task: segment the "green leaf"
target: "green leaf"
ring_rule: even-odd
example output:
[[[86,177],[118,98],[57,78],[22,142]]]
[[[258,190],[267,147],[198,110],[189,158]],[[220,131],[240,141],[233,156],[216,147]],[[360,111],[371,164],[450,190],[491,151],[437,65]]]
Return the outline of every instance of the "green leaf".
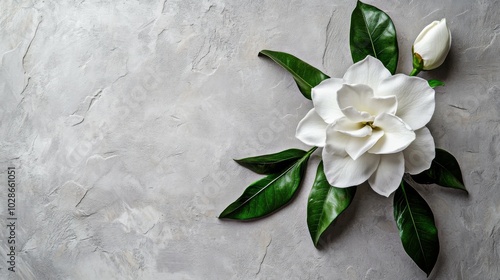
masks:
[[[305,151],[297,149],[289,149],[284,151],[272,154],[265,155],[240,159],[235,159],[236,162],[241,165],[259,174],[268,174],[277,173],[284,170],[289,167],[298,160],[302,158],[306,153]]]
[[[445,84],[445,83],[439,80],[433,79],[429,80],[428,79],[428,83],[431,88],[434,88],[440,86],[444,86]]]
[[[398,60],[398,46],[396,34],[396,30],[390,17],[378,8],[358,1],[356,7],[353,11],[351,16],[350,39],[350,47],[351,53],[354,63],[362,60],[368,55],[378,58],[393,75],[396,71]]]
[[[311,89],[316,86],[324,80],[330,77],[319,70],[305,62],[296,57],[292,55],[287,53],[268,50],[263,50],[259,52],[259,56],[266,56],[282,67],[290,73],[293,77],[296,82],[298,87],[301,92],[307,99],[311,99]]]
[[[317,147],[315,147],[310,150],[299,160],[287,169],[280,173],[269,175],[251,184],[236,201],[231,204],[220,214],[219,218],[226,218],[240,220],[244,220],[262,217],[273,212],[289,202],[299,187],[309,159],[310,155],[315,151]]]
[[[356,187],[344,188],[338,188],[330,185],[328,182],[324,173],[323,162],[321,161],[318,167],[315,181],[309,196],[307,208],[307,222],[310,234],[315,245],[317,246],[320,237],[323,233],[333,222],[350,204],[356,192]]]
[[[399,232],[400,237],[404,248],[406,252],[421,269],[429,276],[436,262],[439,252],[439,245],[438,232],[435,225],[432,211],[424,199],[408,184],[402,181],[400,187],[396,190],[394,198],[394,215]]]
[[[414,181],[420,184],[436,184],[444,187],[458,189],[463,191],[468,192],[465,187],[462,176],[461,170],[458,162],[453,155],[446,151],[441,149],[436,148],[436,155],[432,162],[431,167],[427,170],[421,173],[416,175],[411,175]]]

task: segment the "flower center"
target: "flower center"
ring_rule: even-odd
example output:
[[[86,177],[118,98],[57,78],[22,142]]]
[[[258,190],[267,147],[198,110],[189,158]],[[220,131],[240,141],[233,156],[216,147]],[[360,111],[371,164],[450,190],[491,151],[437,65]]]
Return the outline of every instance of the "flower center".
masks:
[[[376,129],[377,127],[373,125],[373,121],[370,121],[366,122],[362,122],[363,126],[368,126],[372,128],[372,129]]]

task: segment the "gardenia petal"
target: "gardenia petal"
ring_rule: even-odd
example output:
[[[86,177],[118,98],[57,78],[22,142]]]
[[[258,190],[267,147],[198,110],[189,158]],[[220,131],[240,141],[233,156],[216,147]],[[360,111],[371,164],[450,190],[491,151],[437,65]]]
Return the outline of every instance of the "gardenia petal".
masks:
[[[362,84],[352,85],[345,84],[337,91],[337,100],[339,108],[342,109],[348,107],[353,107],[357,110],[361,112],[369,112],[370,108],[372,108],[370,102],[374,94],[372,89],[368,86]]]
[[[323,81],[318,85],[312,89],[312,99],[314,107],[316,110],[317,114],[321,116],[326,123],[333,123],[337,119],[344,116],[343,115],[337,103],[337,92],[342,86],[344,80],[336,78],[331,78]]]
[[[410,145],[415,138],[415,134],[401,119],[396,116],[384,113],[375,118],[373,125],[374,126],[383,130],[385,134],[380,139],[368,152],[376,154],[390,154],[402,151],[404,149]]]
[[[361,138],[354,137],[350,137],[349,141],[345,149],[346,151],[352,159],[356,160],[362,155],[372,148],[384,135],[384,131],[379,129],[373,130],[371,135]]]
[[[378,59],[368,55],[366,58],[360,61],[349,67],[344,76],[345,83],[350,84],[363,84],[368,86],[376,92],[381,81],[391,76],[391,74]]]
[[[334,154],[342,157],[347,156],[345,149],[349,141],[350,137],[349,135],[340,132],[333,129],[334,124],[329,124],[326,130],[326,142],[323,150],[326,151],[326,154]]]
[[[368,180],[368,182],[373,190],[379,194],[387,197],[398,188],[404,174],[404,161],[403,152],[393,154],[385,155],[381,155],[377,170],[374,172]]]
[[[414,130],[424,127],[430,120],[434,112],[435,106],[435,91],[429,86],[427,81],[418,77],[412,77],[401,74],[397,74],[388,78],[381,82],[379,89],[375,92],[375,96],[396,96],[398,104],[398,108],[396,114],[399,117]]]
[[[386,96],[382,97],[374,97],[370,100],[371,108],[369,112],[372,113],[373,116],[377,116],[382,113],[395,114],[396,114],[398,105],[397,98],[394,96]]]
[[[367,180],[377,168],[380,159],[380,155],[377,155],[366,153],[356,160],[353,160],[349,155],[341,156],[329,153],[324,148],[322,156],[324,164],[324,171],[328,181],[333,186],[343,188],[359,185]]]
[[[326,135],[326,129],[328,125],[316,112],[313,107],[299,123],[296,132],[296,136],[299,140],[308,145],[313,146],[323,147],[325,145]]]
[[[357,123],[362,122],[373,122],[374,118],[374,117],[367,112],[360,112],[353,107],[351,106],[343,109],[342,110],[343,114],[350,120]]]
[[[435,146],[433,138],[427,126],[415,131],[416,139],[403,151],[405,162],[405,172],[409,173],[413,175],[418,174],[430,168],[432,161],[435,157]]]
[[[344,134],[355,137],[364,137],[370,135],[371,135],[372,131],[371,127],[358,122],[353,122],[348,119],[349,118],[344,117],[339,119],[332,125],[332,129],[333,129]]]
[[[344,114],[352,120],[356,122],[361,114],[363,119],[370,118],[366,116],[376,116],[382,113],[396,114],[397,108],[397,100],[395,96],[387,96],[375,97],[372,89],[365,85],[344,85],[338,90],[337,99],[339,106]],[[352,109],[347,108],[355,108],[359,113],[353,115]]]

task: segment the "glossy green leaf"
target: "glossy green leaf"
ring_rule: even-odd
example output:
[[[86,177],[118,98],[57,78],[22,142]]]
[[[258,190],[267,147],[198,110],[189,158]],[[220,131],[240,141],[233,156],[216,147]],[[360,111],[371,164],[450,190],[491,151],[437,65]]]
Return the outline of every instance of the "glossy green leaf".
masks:
[[[436,149],[436,155],[429,169],[421,173],[416,175],[411,175],[414,181],[420,184],[436,184],[444,187],[458,189],[467,192],[464,184],[460,167],[458,162],[453,155],[446,151],[441,149]]]
[[[307,222],[310,234],[315,245],[317,245],[321,235],[333,222],[350,204],[356,192],[356,187],[344,188],[338,188],[330,185],[328,182],[324,173],[323,162],[320,162],[314,183],[309,196],[307,208]]]
[[[306,153],[305,151],[297,149],[290,149],[277,153],[247,158],[241,159],[235,159],[236,162],[241,165],[259,174],[270,174],[277,173],[284,170],[289,167],[304,156]]]
[[[296,57],[292,55],[287,53],[268,50],[262,50],[259,54],[259,56],[266,56],[282,67],[290,73],[293,77],[296,82],[298,87],[301,92],[306,98],[311,99],[311,89],[329,77],[325,74],[319,70],[305,62]]]
[[[396,30],[392,21],[389,16],[382,11],[375,7],[358,1],[356,6],[351,16],[350,39],[350,45],[351,55],[354,62],[362,61],[368,55],[378,58],[393,75],[396,71],[398,60],[398,46],[396,34]]]
[[[439,80],[433,79],[429,80],[428,79],[428,83],[431,88],[435,88],[439,86],[444,86],[445,84],[445,83]]]
[[[402,181],[400,187],[396,190],[394,198],[394,215],[399,232],[400,237],[404,248],[406,252],[421,269],[429,276],[437,260],[439,252],[439,245],[438,232],[436,228],[432,211],[424,199],[408,184]]]
[[[240,220],[244,220],[262,217],[273,212],[288,203],[292,198],[298,189],[307,165],[307,161],[316,148],[316,147],[309,151],[299,160],[281,173],[269,175],[262,179],[251,184],[236,201],[231,204],[220,214],[219,218],[226,218]]]

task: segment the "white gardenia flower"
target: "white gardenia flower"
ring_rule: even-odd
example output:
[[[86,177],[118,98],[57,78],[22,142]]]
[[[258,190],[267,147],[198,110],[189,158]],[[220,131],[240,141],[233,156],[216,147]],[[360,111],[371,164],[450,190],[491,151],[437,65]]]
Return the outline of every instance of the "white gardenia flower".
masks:
[[[312,89],[312,99],[314,106],[298,124],[296,137],[307,145],[324,147],[322,154],[325,174],[330,184],[342,188],[354,186],[368,181],[373,190],[382,195],[388,196],[398,188],[404,173],[417,174],[429,168],[435,156],[435,147],[433,137],[425,126],[430,120],[435,109],[434,91],[424,79],[401,74],[393,75],[375,58],[368,56],[363,60],[354,64],[348,69],[343,78],[329,78]]]
[[[423,62],[423,66],[421,70],[431,70],[440,66],[444,61],[451,47],[451,33],[446,23],[446,19],[444,18],[439,21],[435,21],[425,27],[417,37],[413,45],[413,50],[414,56],[418,55],[416,59],[421,65]]]

